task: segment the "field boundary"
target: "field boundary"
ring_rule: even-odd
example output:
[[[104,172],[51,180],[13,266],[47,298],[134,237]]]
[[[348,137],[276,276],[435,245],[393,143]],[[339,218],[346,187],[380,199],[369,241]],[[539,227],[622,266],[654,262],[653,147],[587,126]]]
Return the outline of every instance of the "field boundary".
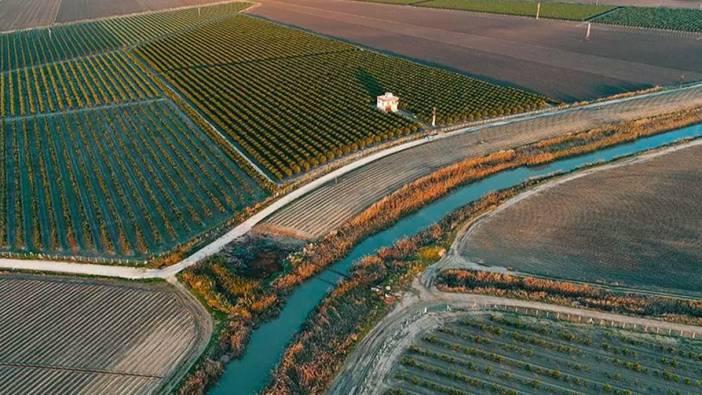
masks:
[[[484,127],[494,127],[522,120],[534,119],[556,113],[565,113],[584,108],[592,109],[624,102],[654,97],[670,93],[702,88],[702,82],[684,87],[665,89],[658,91],[584,105],[573,105],[563,108],[558,108],[522,114],[508,119],[499,120],[475,126],[440,131],[437,135],[431,138],[418,139],[385,149],[355,161],[322,176],[284,195],[207,245],[196,251],[176,264],[160,269],[150,269],[134,267],[125,267],[95,264],[84,264],[67,261],[13,259],[9,258],[0,259],[0,268],[8,269],[91,275],[132,279],[171,278],[181,271],[215,254],[231,242],[249,232],[255,225],[293,201],[327,183],[331,182],[343,175],[384,157],[440,139],[444,139],[460,134],[474,132]]]
[[[184,104],[188,106],[190,111],[198,115],[201,120],[226,143],[253,169],[267,181],[274,185],[279,186],[280,184],[274,181],[267,172],[246,155],[242,149],[241,149],[218,129],[205,115],[176,89],[170,83],[167,79],[163,77],[161,73],[157,71],[137,53],[129,53],[134,62],[139,62],[138,66],[146,70],[151,74],[151,78],[158,80],[172,95],[176,97]],[[165,91],[163,95],[170,96]],[[178,107],[178,103],[173,103]]]

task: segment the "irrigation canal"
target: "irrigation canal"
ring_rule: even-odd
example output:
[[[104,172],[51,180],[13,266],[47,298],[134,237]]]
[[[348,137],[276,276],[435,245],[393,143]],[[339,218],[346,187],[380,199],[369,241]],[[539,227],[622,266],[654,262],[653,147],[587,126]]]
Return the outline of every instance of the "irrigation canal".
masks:
[[[289,297],[278,317],[259,326],[252,334],[244,355],[239,359],[229,362],[221,379],[210,391],[210,395],[254,394],[263,390],[287,346],[301,327],[306,318],[343,277],[347,275],[353,263],[360,258],[374,253],[380,248],[392,245],[395,241],[414,234],[439,221],[447,214],[492,192],[516,186],[528,180],[562,172],[569,172],[599,162],[606,162],[660,147],[685,139],[702,137],[702,125],[695,125],[653,136],[645,137],[633,142],[612,147],[588,154],[564,159],[540,167],[522,167],[502,172],[459,188],[399,221],[389,228],[369,237],[352,249],[349,255],[298,287]]]

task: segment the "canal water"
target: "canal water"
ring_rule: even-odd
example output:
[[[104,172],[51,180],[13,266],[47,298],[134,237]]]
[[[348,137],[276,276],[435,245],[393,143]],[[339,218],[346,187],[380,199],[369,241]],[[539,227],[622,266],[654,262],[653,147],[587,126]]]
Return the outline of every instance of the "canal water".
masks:
[[[588,154],[564,159],[540,167],[522,167],[502,172],[458,188],[444,197],[405,217],[389,228],[369,237],[355,247],[346,258],[332,265],[315,277],[298,286],[288,299],[279,316],[256,329],[252,334],[244,355],[239,359],[229,362],[221,379],[210,391],[210,395],[254,394],[263,390],[285,349],[308,316],[334,286],[359,258],[375,253],[380,248],[392,245],[395,241],[417,233],[442,219],[445,215],[490,193],[518,185],[532,178],[538,178],[561,172],[569,172],[597,162],[606,162],[666,145],[682,139],[702,137],[702,125],[696,125],[641,139],[633,142],[612,147]]]

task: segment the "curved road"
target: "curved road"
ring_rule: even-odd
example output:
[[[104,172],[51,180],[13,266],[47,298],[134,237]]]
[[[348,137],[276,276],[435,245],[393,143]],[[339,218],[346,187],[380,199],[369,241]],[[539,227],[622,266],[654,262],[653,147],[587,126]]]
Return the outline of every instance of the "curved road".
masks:
[[[333,228],[400,186],[434,170],[472,155],[476,155],[540,140],[544,138],[603,125],[611,122],[636,119],[653,115],[702,106],[702,83],[601,102],[583,106],[570,106],[514,116],[443,133],[431,139],[419,139],[383,150],[349,164],[317,179],[287,194],[212,242],[176,264],[162,269],[153,269],[45,260],[0,259],[0,269],[13,269],[115,277],[133,279],[168,278],[218,252],[226,245],[250,231],[254,226],[271,217],[271,223],[280,225],[281,218],[290,218],[290,213],[298,213],[293,216],[302,229],[310,224],[316,229],[321,226],[325,231]],[[364,184],[362,200],[357,194],[359,182],[371,176],[374,180],[372,184]],[[334,213],[340,207],[348,208],[342,215]],[[410,168],[401,171],[402,164]],[[336,207],[327,204],[333,201]]]

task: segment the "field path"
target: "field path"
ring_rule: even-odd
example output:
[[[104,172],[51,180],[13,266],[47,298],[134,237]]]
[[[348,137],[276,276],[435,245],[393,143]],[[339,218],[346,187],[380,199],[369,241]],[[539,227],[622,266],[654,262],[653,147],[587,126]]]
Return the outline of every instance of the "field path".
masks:
[[[176,264],[162,269],[152,269],[46,260],[0,259],[0,268],[104,276],[134,279],[168,278],[218,252],[229,243],[247,233],[256,225],[271,217],[271,224],[296,228],[312,234],[321,234],[334,228],[366,207],[401,186],[437,169],[472,155],[480,155],[493,151],[533,142],[548,137],[591,128],[618,121],[632,120],[682,109],[702,106],[702,83],[688,86],[659,91],[636,96],[610,100],[582,106],[572,106],[519,115],[441,133],[430,139],[419,139],[380,151],[358,160],[310,182],[280,198],[222,236]]]

